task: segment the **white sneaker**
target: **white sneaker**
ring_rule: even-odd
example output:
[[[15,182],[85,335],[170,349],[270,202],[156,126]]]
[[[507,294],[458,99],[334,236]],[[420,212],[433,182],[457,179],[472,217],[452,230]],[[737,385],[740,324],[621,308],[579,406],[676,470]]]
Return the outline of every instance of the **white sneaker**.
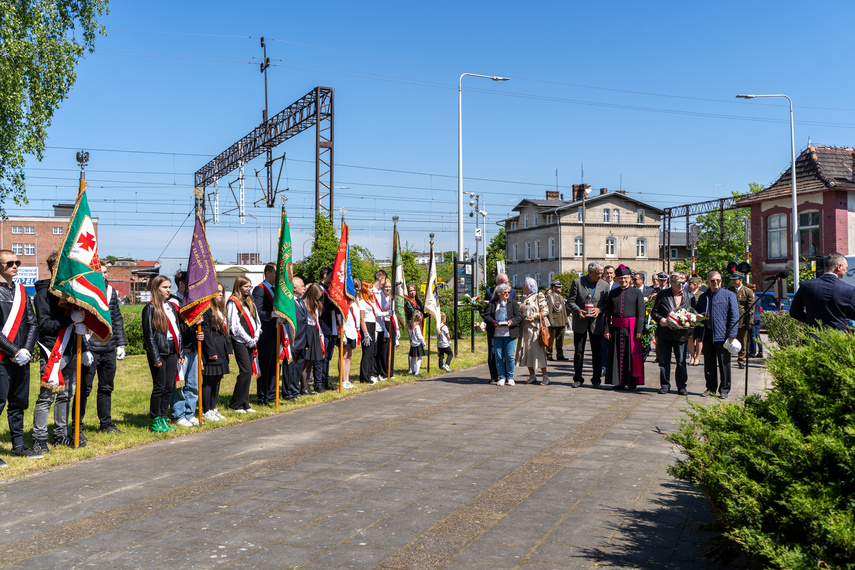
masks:
[[[199,421],[197,416],[196,418],[195,414],[189,421],[193,426],[197,426],[199,425]]]
[[[378,377],[378,380],[380,381],[384,381],[388,378],[382,376],[382,375]]]
[[[347,389],[351,389],[355,387],[354,386],[350,381],[346,380],[343,384],[343,388]]]
[[[514,380],[512,379],[507,379],[506,384],[509,386],[514,386],[515,384]]]
[[[217,415],[214,410],[208,410],[210,411],[204,413],[203,415],[204,419],[205,419],[209,421],[219,422],[221,420],[220,419]]]
[[[178,425],[184,427],[193,427],[193,425],[190,421],[185,418],[181,418],[176,421],[177,426]]]
[[[378,381],[376,377],[372,377],[369,379],[369,383],[372,385],[376,384]]]
[[[250,407],[245,410],[245,413],[256,413],[256,411]]]
[[[225,418],[218,410],[218,409],[214,408],[216,409],[211,410],[218,420],[224,420]]]
[[[505,379],[499,379],[497,382],[497,386],[505,386],[506,382]]]
[[[246,410],[242,409],[235,409],[231,411],[235,412],[233,413],[245,414],[246,412]]]

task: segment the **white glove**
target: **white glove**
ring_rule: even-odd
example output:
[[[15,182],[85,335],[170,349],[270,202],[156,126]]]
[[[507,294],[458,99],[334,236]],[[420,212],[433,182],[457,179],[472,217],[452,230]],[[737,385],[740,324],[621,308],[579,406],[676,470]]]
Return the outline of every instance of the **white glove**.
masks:
[[[363,335],[362,342],[362,346],[366,347],[370,346],[371,342],[371,338],[367,335]]]
[[[64,369],[68,364],[69,363],[69,359],[68,357],[63,355],[60,360],[59,367],[60,365],[60,369]]]
[[[84,323],[80,322],[76,322],[74,325],[74,329],[75,333],[82,335],[85,335],[87,331],[87,327]]]
[[[256,346],[256,342],[257,341],[254,340],[246,342],[246,346],[249,348],[253,348]]]
[[[124,360],[125,356],[125,347],[123,346],[119,346],[118,348],[117,346],[116,356],[117,360]]]
[[[81,362],[83,366],[91,366],[94,362],[94,357],[90,351],[84,351],[81,356]]]
[[[31,353],[26,349],[21,349],[13,356],[13,361],[20,366],[23,366],[30,362],[31,358]]]
[[[86,313],[82,310],[77,309],[70,312],[70,317],[74,323],[79,323],[83,322]]]

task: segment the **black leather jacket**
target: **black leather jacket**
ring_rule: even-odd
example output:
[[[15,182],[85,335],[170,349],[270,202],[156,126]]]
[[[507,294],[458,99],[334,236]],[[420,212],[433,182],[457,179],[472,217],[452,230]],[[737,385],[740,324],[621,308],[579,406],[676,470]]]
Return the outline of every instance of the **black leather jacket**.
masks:
[[[152,326],[152,321],[154,310],[153,304],[149,303],[143,308],[142,317],[143,336],[144,346],[150,363],[155,365],[162,362],[163,357],[175,353],[175,346],[173,342],[168,339],[166,334],[158,331]],[[183,358],[184,350],[181,341],[181,333],[176,331],[179,337],[178,348],[178,355],[179,359]],[[177,323],[179,318],[170,303],[167,310],[171,310]]]
[[[36,341],[37,329],[36,316],[31,301],[27,295],[26,304],[26,311],[16,334],[14,338],[10,339],[0,333],[0,349],[6,354],[13,357],[22,347],[32,353]],[[14,284],[10,287],[5,280],[0,279],[0,321],[4,324],[11,316],[12,305],[18,284]]]
[[[39,337],[39,344],[44,347],[45,359],[50,353],[61,330],[66,328],[72,324],[72,320],[67,309],[59,306],[59,298],[49,292],[50,279],[46,279],[35,282],[36,293],[35,298],[35,307],[37,316]],[[66,348],[66,355],[75,350],[75,343],[69,342]]]

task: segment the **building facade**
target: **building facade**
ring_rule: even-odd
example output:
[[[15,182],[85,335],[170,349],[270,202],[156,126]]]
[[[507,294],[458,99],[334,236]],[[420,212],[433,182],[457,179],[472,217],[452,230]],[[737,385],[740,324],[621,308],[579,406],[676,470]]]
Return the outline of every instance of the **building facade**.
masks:
[[[607,188],[601,188],[598,195],[581,198],[590,185],[573,185],[573,200],[563,201],[557,191],[546,191],[546,200],[523,199],[514,209],[519,214],[504,220],[507,237],[507,272],[513,286],[520,287],[526,276],[532,276],[540,286],[548,286],[556,274],[572,271],[585,274],[587,262],[596,261],[617,267],[621,263],[646,276],[661,269],[659,230],[662,211],[620,191],[610,193]]]

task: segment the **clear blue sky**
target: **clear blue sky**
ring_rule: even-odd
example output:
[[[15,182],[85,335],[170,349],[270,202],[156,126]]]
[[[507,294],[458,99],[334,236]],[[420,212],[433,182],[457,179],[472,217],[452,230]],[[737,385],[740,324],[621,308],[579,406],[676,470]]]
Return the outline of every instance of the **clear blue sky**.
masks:
[[[789,1],[692,3],[470,2],[401,3],[183,2],[114,2],[103,22],[108,30],[78,67],[78,82],[50,125],[45,160],[27,165],[29,206],[21,210],[7,203],[9,213],[49,214],[52,203],[74,201],[77,173],[74,150],[87,148],[91,156],[87,174],[91,210],[100,218],[100,254],[146,258],[187,256],[192,220],[176,233],[192,206],[193,172],[260,123],[264,100],[258,37],[268,38],[270,108],[275,114],[317,85],[334,87],[336,186],[336,207],[347,207],[352,239],[382,258],[391,254],[392,215],[399,215],[402,240],[421,250],[433,230],[438,250],[456,249],[457,79],[464,72],[508,76],[508,83],[466,77],[463,92],[465,190],[485,194],[489,240],[499,221],[524,197],[541,198],[558,182],[563,193],[582,178],[595,188],[626,189],[657,208],[695,202],[746,190],[750,182],[772,183],[789,164],[789,123],[786,99],[737,100],[736,93],[787,93],[795,102],[797,152],[812,144],[855,146],[855,108],[851,60],[845,47],[855,15],[852,2],[834,1],[811,5]],[[290,188],[288,206],[297,258],[308,248],[313,215],[314,135],[306,132],[276,148],[288,158],[281,186]],[[214,256],[221,261],[233,260],[239,245],[271,259],[279,210],[250,206],[246,225],[240,227],[235,211],[207,229]],[[254,171],[263,167],[261,157],[246,167],[248,204],[261,197]],[[474,247],[474,226],[466,205],[466,244]],[[234,200],[221,183],[221,210],[235,209]]]

